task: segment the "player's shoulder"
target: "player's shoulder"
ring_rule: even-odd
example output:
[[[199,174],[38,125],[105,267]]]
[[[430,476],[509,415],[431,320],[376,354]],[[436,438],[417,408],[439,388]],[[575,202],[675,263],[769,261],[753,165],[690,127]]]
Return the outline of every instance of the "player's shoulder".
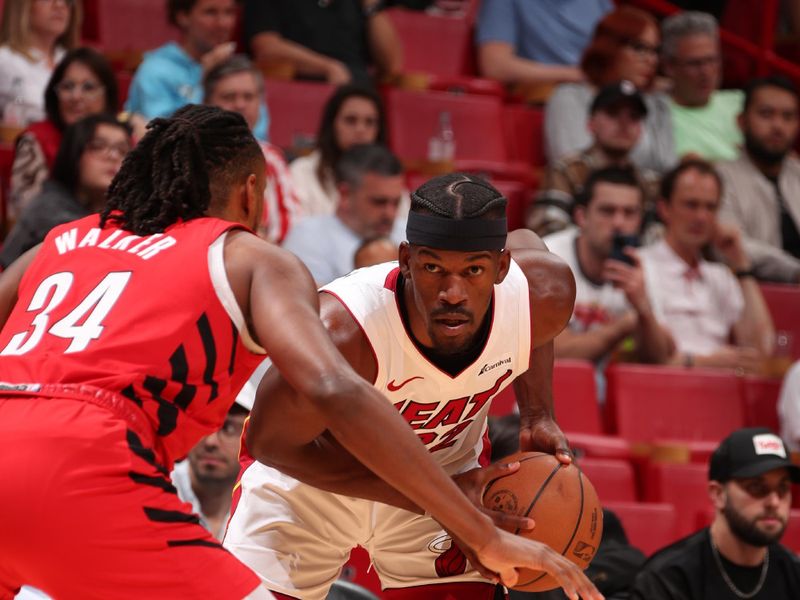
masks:
[[[540,237],[531,230],[521,229],[510,233],[508,237],[507,248],[527,279],[531,293],[536,296],[574,297],[574,278],[568,264],[557,255],[549,251]]]

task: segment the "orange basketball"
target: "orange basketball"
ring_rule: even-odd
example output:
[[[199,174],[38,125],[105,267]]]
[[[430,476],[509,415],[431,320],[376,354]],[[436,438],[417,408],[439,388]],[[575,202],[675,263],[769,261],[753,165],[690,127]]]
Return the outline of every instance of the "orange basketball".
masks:
[[[520,462],[520,469],[512,474],[495,479],[485,488],[482,505],[495,510],[533,518],[536,524],[534,530],[511,532],[546,544],[583,569],[587,567],[593,558],[600,542],[602,531],[602,509],[593,486],[576,465],[562,466],[553,455],[536,452],[520,452],[505,458],[499,462]],[[525,569],[521,571],[515,590],[524,591],[546,591],[558,587],[557,581],[545,572]]]

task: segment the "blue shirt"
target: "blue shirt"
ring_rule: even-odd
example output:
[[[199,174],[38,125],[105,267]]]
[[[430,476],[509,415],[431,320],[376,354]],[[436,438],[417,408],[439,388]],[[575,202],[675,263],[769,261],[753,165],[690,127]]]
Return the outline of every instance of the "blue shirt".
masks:
[[[131,83],[125,107],[126,112],[139,113],[148,120],[159,117],[167,117],[183,106],[190,103],[202,104],[203,98],[202,82],[203,72],[201,64],[188,55],[182,47],[174,42],[170,42],[146,54]],[[269,118],[266,104],[262,102],[258,121],[253,130],[255,137],[262,141],[267,141]]]
[[[516,56],[546,64],[577,65],[585,48],[592,38],[596,25],[614,6],[612,0],[483,0],[477,24],[476,39],[478,44],[495,41],[512,44]]]

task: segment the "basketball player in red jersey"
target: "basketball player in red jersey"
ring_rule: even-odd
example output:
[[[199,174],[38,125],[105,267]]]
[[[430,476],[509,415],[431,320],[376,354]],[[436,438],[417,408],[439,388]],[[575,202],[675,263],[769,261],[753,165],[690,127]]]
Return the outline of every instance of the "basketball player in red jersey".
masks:
[[[322,318],[334,342],[356,371],[383,393],[425,445],[432,456],[479,505],[483,487],[493,477],[508,473],[508,467],[476,468],[487,459],[486,419],[492,397],[514,381],[522,419],[521,448],[556,453],[562,462],[570,462],[567,441],[551,416],[552,340],[568,322],[575,297],[574,280],[567,266],[549,252],[536,235],[526,230],[507,235],[505,198],[487,182],[461,173],[430,180],[412,195],[412,206],[399,261],[359,270],[324,287],[320,295]],[[490,600],[495,595],[494,570],[464,544],[450,542],[457,534],[396,487],[381,481],[332,438],[324,420],[279,371],[271,368],[261,382],[242,454],[243,468],[224,545],[257,572],[278,597],[322,600],[355,545],[366,547],[381,579],[385,599],[421,600],[447,598],[458,600]],[[593,600],[602,596],[583,577],[561,582],[569,597]],[[536,545],[544,555],[562,557],[543,545]],[[372,423],[363,431],[382,433],[380,424]],[[510,524],[524,528],[524,518]]]
[[[105,599],[128,598],[270,598],[256,576],[217,544],[179,500],[168,478],[169,468],[203,436],[219,428],[239,388],[267,351],[290,383],[315,407],[336,439],[355,456],[456,532],[490,569],[513,581],[518,566],[535,567],[548,559],[530,545],[497,531],[436,465],[386,400],[346,364],[318,320],[318,299],[310,276],[297,260],[246,230],[257,226],[265,182],[263,156],[243,117],[216,108],[189,106],[167,119],[158,119],[126,159],[110,189],[105,212],[60,226],[0,276],[0,471],[0,598],[10,598],[21,584],[31,584],[57,598]]]

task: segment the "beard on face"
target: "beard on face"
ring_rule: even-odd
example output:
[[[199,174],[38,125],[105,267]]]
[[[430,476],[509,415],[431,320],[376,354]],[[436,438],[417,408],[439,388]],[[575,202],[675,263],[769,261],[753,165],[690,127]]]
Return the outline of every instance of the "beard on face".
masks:
[[[780,540],[786,528],[786,522],[782,518],[783,525],[779,530],[773,533],[768,533],[759,529],[756,524],[757,520],[766,516],[781,518],[777,513],[760,514],[750,522],[738,512],[733,506],[729,497],[724,508],[723,513],[733,534],[743,542],[755,547],[765,547]]]
[[[767,147],[749,132],[745,132],[744,137],[746,150],[755,160],[769,166],[773,166],[782,162],[791,149],[791,144],[787,144],[786,148],[778,149],[772,149]]]

